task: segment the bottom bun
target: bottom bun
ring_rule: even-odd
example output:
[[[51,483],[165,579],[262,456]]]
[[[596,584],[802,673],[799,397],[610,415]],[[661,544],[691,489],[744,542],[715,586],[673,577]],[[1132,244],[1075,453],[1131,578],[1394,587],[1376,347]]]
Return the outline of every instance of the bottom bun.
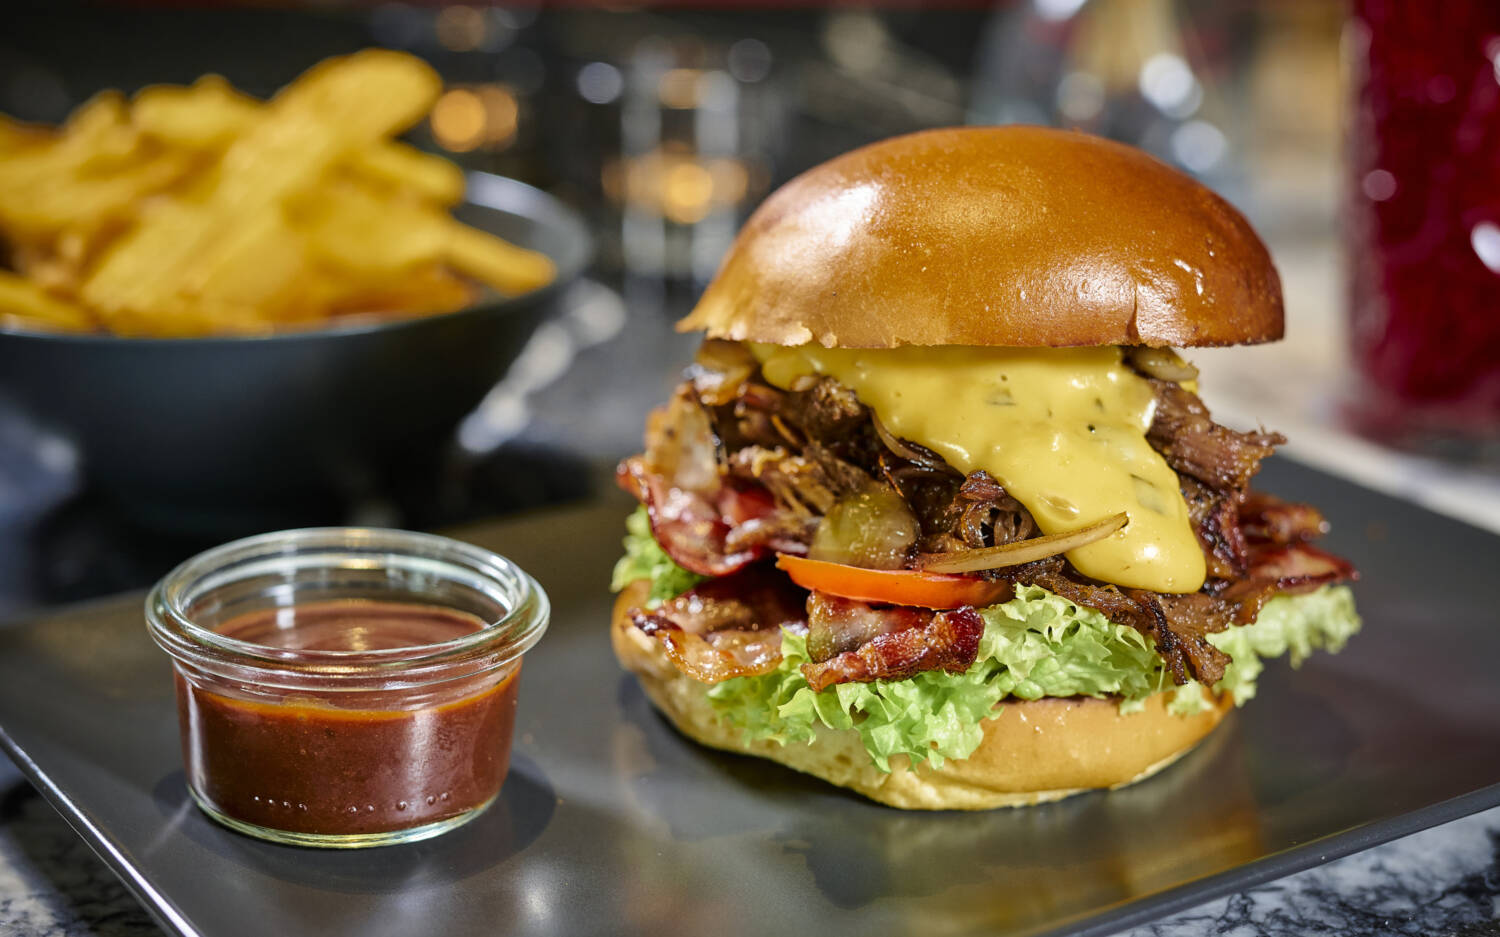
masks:
[[[658,643],[631,624],[628,611],[645,604],[648,584],[639,580],[623,590],[615,605],[611,630],[613,649],[622,664],[636,675],[650,700],[681,732],[703,744],[723,750],[767,758],[894,807],[906,809],[986,809],[1037,804],[1096,789],[1118,788],[1144,779],[1170,765],[1210,733],[1232,707],[1227,695],[1192,717],[1168,713],[1165,693],[1146,698],[1143,710],[1122,716],[1115,701],[1080,697],[1005,702],[998,717],[983,721],[984,738],[968,759],[947,759],[940,769],[923,762],[913,769],[904,755],[891,757],[889,774],[876,768],[856,731],[820,728],[812,744],[782,744],[769,740],[744,741],[742,730],[720,719],[707,698],[706,685],[679,672],[663,654]]]

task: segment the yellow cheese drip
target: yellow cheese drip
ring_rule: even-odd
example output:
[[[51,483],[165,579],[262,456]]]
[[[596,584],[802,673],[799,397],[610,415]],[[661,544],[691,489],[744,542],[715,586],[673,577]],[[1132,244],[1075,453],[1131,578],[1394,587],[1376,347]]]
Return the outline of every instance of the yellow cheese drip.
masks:
[[[1076,529],[1124,509],[1129,524],[1105,539],[1069,552],[1068,559],[1084,575],[1122,586],[1167,593],[1196,592],[1205,581],[1205,561],[1190,522],[1176,475],[1144,438],[1154,416],[1155,398],[1148,382],[1123,365],[1121,349],[1113,346],[1067,349],[946,346],[885,349],[829,349],[815,344],[792,347],[751,345],[769,383],[785,389],[812,372],[832,377],[851,388],[895,435],[927,447],[964,473],[985,469],[1029,510],[1045,534]]]

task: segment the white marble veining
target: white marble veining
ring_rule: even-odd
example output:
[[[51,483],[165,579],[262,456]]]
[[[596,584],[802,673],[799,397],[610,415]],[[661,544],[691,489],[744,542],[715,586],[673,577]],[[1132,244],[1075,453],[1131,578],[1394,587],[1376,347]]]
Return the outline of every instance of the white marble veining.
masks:
[[[161,937],[161,930],[115,875],[97,858],[61,817],[22,777],[9,760],[0,756],[0,935],[7,937]]]
[[[1500,933],[1500,807],[1222,899],[1124,933],[1123,937],[1342,937],[1385,935],[1392,937],[1476,937]]]

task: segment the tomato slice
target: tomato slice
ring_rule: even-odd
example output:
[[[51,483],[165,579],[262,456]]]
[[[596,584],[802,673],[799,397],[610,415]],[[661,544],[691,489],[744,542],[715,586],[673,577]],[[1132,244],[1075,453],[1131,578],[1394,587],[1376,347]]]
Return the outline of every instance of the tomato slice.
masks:
[[[947,609],[965,606],[984,607],[1007,597],[1012,589],[1009,583],[989,581],[969,576],[927,573],[915,570],[875,570],[804,558],[782,553],[777,558],[777,567],[785,571],[793,581],[804,588],[846,598],[869,602],[914,606],[933,609]]]

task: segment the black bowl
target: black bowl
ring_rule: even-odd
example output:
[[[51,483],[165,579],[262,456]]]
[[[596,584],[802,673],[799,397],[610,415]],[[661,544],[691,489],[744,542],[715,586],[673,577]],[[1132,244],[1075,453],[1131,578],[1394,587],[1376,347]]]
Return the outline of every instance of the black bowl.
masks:
[[[39,423],[77,445],[89,481],[152,526],[201,531],[264,528],[310,516],[307,506],[372,486],[386,467],[435,455],[446,447],[456,425],[502,376],[531,334],[591,259],[591,240],[581,217],[553,197],[514,180],[476,173],[469,178],[468,201],[454,212],[463,221],[549,255],[557,265],[557,279],[545,288],[517,297],[487,299],[456,313],[406,320],[353,324],[261,337],[149,339],[0,330],[0,392]]]

